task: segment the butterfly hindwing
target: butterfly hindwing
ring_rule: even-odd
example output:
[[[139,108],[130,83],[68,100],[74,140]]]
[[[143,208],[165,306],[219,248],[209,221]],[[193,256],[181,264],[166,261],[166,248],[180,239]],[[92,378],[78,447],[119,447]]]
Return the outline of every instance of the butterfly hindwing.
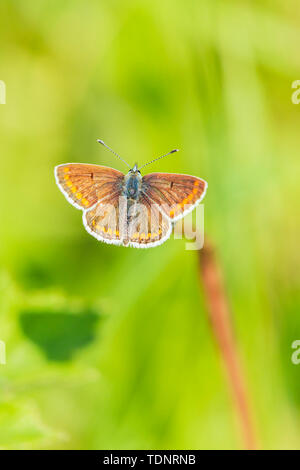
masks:
[[[129,246],[139,248],[147,248],[161,244],[169,238],[171,234],[171,222],[159,209],[158,205],[151,203],[147,196],[141,195],[138,201],[132,203],[122,196],[117,195],[108,199],[107,202],[99,202],[89,210],[83,212],[83,222],[86,229],[90,234],[99,240],[109,243],[117,245]]]
[[[84,211],[83,216],[83,223],[87,231],[98,240],[108,243],[117,245],[121,245],[123,240],[126,229],[124,221],[124,218],[120,212],[120,199],[121,201],[120,193],[116,193],[102,202],[97,203],[89,210]],[[121,203],[121,211],[123,210]]]
[[[124,178],[124,174],[112,168],[97,165],[74,163],[59,165],[55,167],[55,176],[58,186],[69,202],[77,208],[85,210],[90,208],[100,200],[104,200],[114,194],[120,192]]]
[[[182,174],[160,173],[151,173],[143,176],[142,191],[154,202],[159,205],[161,209],[171,220],[175,221],[183,217],[201,201],[205,194],[207,187],[207,183],[202,179],[193,176]]]
[[[159,245],[165,242],[171,235],[172,228],[170,220],[160,211],[159,206],[151,201],[146,194],[141,193],[138,200],[127,212],[127,231],[125,239],[123,241],[124,245],[126,245],[138,248],[147,248]]]

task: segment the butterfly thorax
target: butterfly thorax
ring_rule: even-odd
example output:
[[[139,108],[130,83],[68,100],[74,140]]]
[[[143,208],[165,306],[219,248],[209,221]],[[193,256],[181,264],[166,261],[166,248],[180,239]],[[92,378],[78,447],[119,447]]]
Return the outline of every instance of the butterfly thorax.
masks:
[[[128,199],[130,199],[137,200],[139,196],[142,184],[142,177],[140,172],[138,171],[130,170],[126,176],[125,175],[123,190],[123,195]]]

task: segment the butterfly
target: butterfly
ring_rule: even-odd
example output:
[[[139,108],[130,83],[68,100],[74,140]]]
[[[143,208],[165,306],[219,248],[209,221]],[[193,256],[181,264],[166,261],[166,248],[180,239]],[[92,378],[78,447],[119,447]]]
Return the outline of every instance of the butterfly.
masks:
[[[174,223],[183,217],[197,206],[206,194],[207,184],[203,179],[193,176],[183,174],[161,173],[152,173],[142,176],[140,170],[151,163],[177,151],[176,149],[138,168],[137,163],[131,169],[129,164],[102,141],[97,141],[112,152],[130,168],[129,172],[125,174],[115,169],[109,167],[91,164],[73,163],[62,164],[55,167],[55,177],[57,185],[68,201],[75,207],[83,211],[83,224],[87,231],[98,240],[110,244],[140,248],[154,247],[163,243],[170,237]]]

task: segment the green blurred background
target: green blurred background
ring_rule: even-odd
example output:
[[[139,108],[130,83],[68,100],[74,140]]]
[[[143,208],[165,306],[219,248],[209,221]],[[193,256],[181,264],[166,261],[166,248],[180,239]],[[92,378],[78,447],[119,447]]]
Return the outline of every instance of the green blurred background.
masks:
[[[291,342],[300,338],[299,296],[299,227],[296,220],[296,204],[299,200],[299,105],[291,104],[292,82],[300,78],[300,14],[297,0],[223,1],[175,0],[64,0],[2,0],[0,7],[0,78],[7,86],[6,105],[0,105],[1,199],[0,258],[0,339],[6,343],[6,365],[0,365],[0,448],[148,449],[241,448],[242,441],[217,345],[211,330],[198,276],[196,251],[185,251],[185,242],[172,239],[156,249],[140,250],[103,245],[83,230],[80,213],[68,204],[55,185],[53,167],[66,161],[105,164],[126,171],[124,166],[95,142],[100,137],[131,163],[143,163],[177,146],[181,151],[148,168],[152,171],[184,172],[202,177],[210,183],[205,202],[205,228],[218,250],[244,367],[260,445],[264,448],[300,448],[300,367],[291,363]]]

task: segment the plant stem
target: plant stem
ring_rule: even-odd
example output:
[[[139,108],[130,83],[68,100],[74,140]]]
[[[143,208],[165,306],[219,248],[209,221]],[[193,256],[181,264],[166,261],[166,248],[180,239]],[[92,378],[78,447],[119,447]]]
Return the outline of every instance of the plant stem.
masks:
[[[233,401],[235,405],[243,437],[244,445],[245,449],[257,449],[257,444],[250,410],[248,394],[241,367],[241,364],[232,325],[230,311],[227,298],[225,292],[221,269],[216,257],[214,248],[206,240],[204,249],[198,250],[199,260],[199,264],[200,282],[203,287],[208,308],[209,317],[214,335],[218,344],[226,370],[228,377]]]

